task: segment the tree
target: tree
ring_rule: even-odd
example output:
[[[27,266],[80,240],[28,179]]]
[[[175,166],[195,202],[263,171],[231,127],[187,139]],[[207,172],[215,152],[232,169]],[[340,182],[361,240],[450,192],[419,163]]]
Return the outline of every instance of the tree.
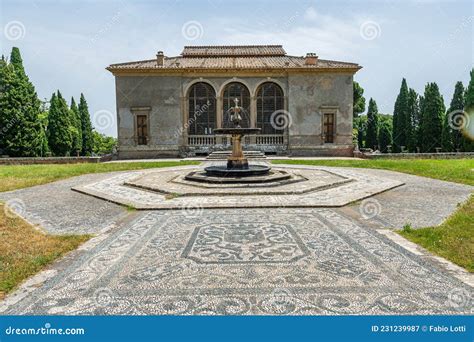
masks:
[[[71,150],[73,142],[73,137],[71,129],[72,124],[71,121],[70,109],[58,89],[57,93],[52,95],[48,116],[48,137],[49,147],[52,153],[56,156],[68,156]]]
[[[376,102],[370,97],[367,115],[367,124],[366,143],[365,141],[366,147],[371,148],[375,150],[378,143],[377,135],[378,129],[378,110]]]
[[[458,115],[464,115],[464,112],[463,112],[465,104],[464,95],[464,87],[462,82],[458,81],[455,86],[454,93],[450,105],[449,109],[447,110],[445,123],[443,127],[444,131],[443,136],[443,140],[447,138],[446,134],[450,132],[451,147],[453,151],[462,150],[462,135],[461,128],[458,124],[462,124],[463,117],[459,118]],[[456,121],[461,118],[461,122]]]
[[[428,83],[425,88],[422,112],[421,132],[422,148],[422,152],[434,152],[436,147],[440,147],[442,130],[443,118],[446,111],[443,99],[439,91],[438,85],[435,83]]]
[[[353,126],[357,131],[357,139],[359,148],[361,148],[365,147],[366,132],[367,126],[367,116],[363,115],[356,118],[354,118]]]
[[[93,130],[92,125],[90,120],[90,116],[87,103],[83,94],[81,93],[78,109],[81,120],[82,136],[82,155],[86,156],[90,156],[93,151],[94,140],[93,142]]]
[[[406,124],[408,126],[407,135],[408,133],[408,138],[407,145],[410,152],[416,152],[418,147],[420,146],[419,136],[420,116],[420,111],[419,96],[414,89],[410,88],[408,95],[408,114]]]
[[[362,113],[365,111],[365,99],[363,96],[364,90],[357,82],[353,81],[353,114],[354,118],[356,118]]]
[[[82,146],[83,142],[82,137],[82,124],[81,119],[78,108],[74,99],[72,96],[70,109],[71,121],[73,125],[72,130],[73,140],[72,145],[71,154],[75,155],[82,152]]]
[[[43,140],[41,139],[43,131],[39,117],[41,104],[38,98],[34,87],[27,75],[23,66],[20,51],[15,46],[12,50],[9,64],[3,56],[0,65],[0,130],[1,128],[0,146],[2,153],[15,157],[32,157],[42,155]]]
[[[465,115],[464,122],[462,129],[462,135],[463,133],[462,141],[462,145],[463,151],[469,152],[474,151],[474,89],[474,69],[472,69],[470,73],[470,81],[466,90],[465,94],[465,98],[464,115]]]
[[[408,96],[409,92],[406,80],[403,78],[399,94],[397,97],[394,108],[393,121],[393,138],[394,150],[397,152],[401,151],[401,146],[407,146],[409,140],[407,123],[409,120],[409,111]]]
[[[102,134],[94,130],[93,132],[94,144],[93,151],[94,153],[99,155],[108,154],[112,153],[117,144],[117,139],[113,137]]]
[[[379,124],[378,139],[379,150],[383,153],[387,153],[388,151],[388,146],[392,144],[392,132],[391,134],[392,129],[388,121],[384,120]]]

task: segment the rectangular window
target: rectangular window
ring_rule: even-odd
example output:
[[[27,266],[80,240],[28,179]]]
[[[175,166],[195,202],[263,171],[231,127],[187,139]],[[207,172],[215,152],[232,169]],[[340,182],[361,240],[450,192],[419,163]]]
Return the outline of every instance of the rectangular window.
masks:
[[[137,121],[137,141],[138,145],[147,145],[147,144],[148,136],[147,138],[148,133],[147,120],[147,116],[145,115],[137,115],[136,119]]]
[[[324,139],[324,143],[334,143],[335,127],[334,113],[325,113],[323,117],[323,127]]]

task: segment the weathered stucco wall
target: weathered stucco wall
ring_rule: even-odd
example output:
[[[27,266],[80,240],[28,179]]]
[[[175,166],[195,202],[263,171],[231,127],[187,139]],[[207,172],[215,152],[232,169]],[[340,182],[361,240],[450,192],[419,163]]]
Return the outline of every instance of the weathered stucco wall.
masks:
[[[186,99],[187,91],[194,82],[208,82],[214,87],[219,99],[226,84],[232,82],[242,82],[249,88],[251,97],[255,96],[258,86],[265,81],[274,81],[282,87],[286,98],[286,109],[291,114],[292,124],[289,130],[289,149],[293,155],[315,155],[319,154],[348,155],[352,152],[352,75],[339,73],[317,74],[309,74],[273,75],[269,77],[230,77],[226,75],[210,77],[150,76],[116,76],[116,88],[118,120],[119,156],[123,158],[133,158],[167,156],[177,156],[186,149]],[[149,116],[149,145],[137,145],[134,137],[135,125],[132,107],[150,107]],[[336,109],[336,139],[334,144],[322,144],[322,113],[328,108]],[[217,109],[221,110],[218,100]]]
[[[180,138],[177,133],[182,125],[180,98],[181,79],[177,77],[149,77],[129,76],[125,77],[117,76],[116,81],[116,91],[118,120],[119,156],[125,158],[163,156],[177,156],[179,152]],[[134,138],[134,116],[132,112],[132,107],[151,107],[149,114],[149,145],[136,145]]]
[[[293,155],[299,155],[324,154],[322,150],[327,150],[327,154],[335,154],[335,147],[339,147],[342,152],[346,152],[352,148],[352,104],[353,100],[352,75],[348,74],[296,74],[288,76],[289,98],[289,104],[288,109],[293,120],[289,134],[289,149]],[[324,144],[322,137],[322,116],[325,111],[330,112],[335,111],[336,125],[336,135],[334,144]]]

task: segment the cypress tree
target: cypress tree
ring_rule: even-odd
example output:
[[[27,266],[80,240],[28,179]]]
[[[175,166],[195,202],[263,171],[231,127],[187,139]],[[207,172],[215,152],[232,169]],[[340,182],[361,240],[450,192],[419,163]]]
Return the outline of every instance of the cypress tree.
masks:
[[[414,89],[410,88],[408,95],[408,113],[406,125],[408,126],[408,140],[407,145],[410,152],[416,152],[419,145],[418,137],[419,135],[420,111],[419,96]]]
[[[38,98],[33,85],[30,81],[24,69],[20,52],[18,48],[14,47],[11,52],[10,63],[8,63],[2,58],[0,75],[1,81],[0,131],[2,136],[0,144],[3,154],[7,154],[14,157],[32,157],[41,155],[42,151],[42,136],[43,128],[40,121],[40,102]]]
[[[446,126],[450,129],[450,133],[451,146],[453,151],[462,150],[462,134],[461,129],[456,129],[463,127],[458,127],[460,123],[457,120],[459,114],[463,115],[464,105],[464,87],[462,82],[458,81],[455,86],[454,94],[450,103],[450,106],[446,114],[446,119],[444,129],[447,130]],[[463,118],[460,119],[463,120]]]
[[[392,145],[392,139],[391,128],[389,124],[386,120],[385,120],[380,123],[379,127],[378,136],[378,140],[379,150],[383,153],[387,153],[388,151],[388,145]]]
[[[467,117],[465,120],[465,124],[462,130],[463,135],[462,140],[463,151],[468,152],[474,151],[474,69],[472,69],[470,73],[470,81],[466,90],[465,95],[465,101],[464,112]]]
[[[367,115],[367,124],[366,143],[366,147],[371,148],[375,150],[378,143],[377,139],[378,125],[378,110],[376,102],[370,97]]]
[[[49,123],[48,126],[48,137],[49,147],[52,153],[56,156],[68,156],[72,148],[73,138],[71,127],[72,126],[70,112],[66,102],[58,89],[57,94],[53,94],[50,103],[48,118]]]
[[[356,118],[362,113],[365,111],[365,99],[363,96],[364,90],[357,82],[353,81],[353,117]]]
[[[71,120],[73,124],[72,130],[73,138],[71,154],[75,156],[78,153],[82,153],[82,124],[78,108],[74,99],[72,96],[70,110]]]
[[[428,83],[425,89],[423,104],[422,119],[421,128],[422,150],[424,152],[434,152],[436,147],[441,147],[441,136],[442,132],[443,116],[446,110],[443,99],[439,91],[439,89],[436,83]]]
[[[393,137],[394,151],[399,152],[402,146],[407,146],[409,139],[407,135],[408,132],[407,125],[409,115],[408,108],[408,96],[409,92],[406,80],[403,78],[399,94],[397,97],[394,108],[393,121]]]
[[[92,125],[90,120],[90,116],[87,103],[83,94],[81,93],[78,109],[80,116],[81,120],[82,132],[82,155],[86,156],[90,156],[92,154],[93,150],[94,143],[93,138],[93,130]]]

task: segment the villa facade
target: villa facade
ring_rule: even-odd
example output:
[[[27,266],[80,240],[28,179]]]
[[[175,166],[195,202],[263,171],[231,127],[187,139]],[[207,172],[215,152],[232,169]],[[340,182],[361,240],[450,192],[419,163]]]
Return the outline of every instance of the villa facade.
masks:
[[[361,68],[359,64],[320,59],[313,52],[301,57],[288,55],[280,44],[256,46],[186,46],[179,57],[166,57],[160,50],[154,59],[110,65],[107,69],[115,75],[119,153],[119,158],[141,158],[190,156],[204,154],[217,150],[230,149],[230,138],[213,134],[213,130],[226,125],[226,114],[237,98],[246,115],[242,126],[261,128],[260,134],[245,137],[243,150],[258,150],[266,153],[299,156],[335,155],[344,156],[352,155],[353,75]]]

